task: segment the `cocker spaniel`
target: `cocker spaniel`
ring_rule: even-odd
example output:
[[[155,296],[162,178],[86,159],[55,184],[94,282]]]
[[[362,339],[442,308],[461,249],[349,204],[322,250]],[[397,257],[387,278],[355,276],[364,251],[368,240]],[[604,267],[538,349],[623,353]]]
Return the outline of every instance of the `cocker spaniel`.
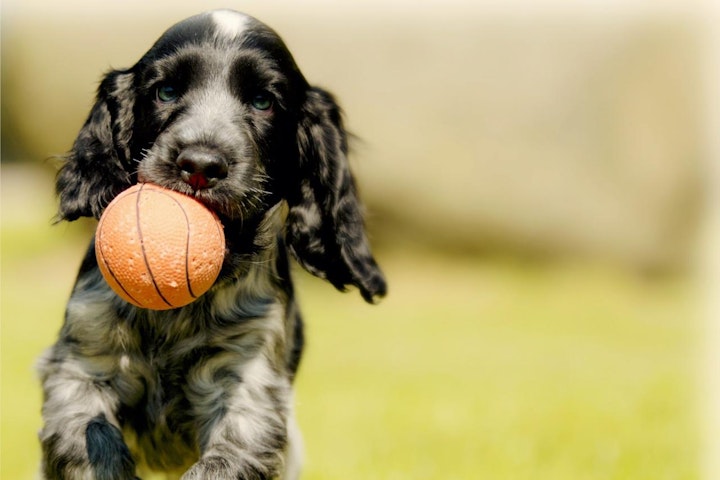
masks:
[[[196,15],[171,27],[131,69],[109,71],[99,86],[96,102],[56,178],[60,221],[99,216],[117,193],[138,182],[149,182],[193,196],[214,211],[224,224],[227,251],[219,278],[208,292],[186,307],[164,311],[145,310],[126,303],[111,290],[99,272],[92,244],[82,262],[57,343],[44,354],[39,365],[44,393],[42,443],[42,473],[46,479],[136,479],[138,466],[178,474],[183,479],[293,479],[299,476],[299,437],[293,420],[292,385],[303,349],[303,328],[290,276],[288,251],[305,269],[340,289],[355,285],[368,303],[386,294],[386,283],[370,251],[356,189],[347,158],[347,139],[338,105],[330,94],[307,83],[279,35],[256,19],[227,9]]]

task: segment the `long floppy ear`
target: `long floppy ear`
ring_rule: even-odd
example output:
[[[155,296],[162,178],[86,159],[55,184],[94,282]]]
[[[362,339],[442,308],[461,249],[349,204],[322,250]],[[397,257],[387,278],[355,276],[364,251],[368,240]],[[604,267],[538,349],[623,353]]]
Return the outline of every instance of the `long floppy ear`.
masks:
[[[359,288],[364,299],[370,303],[386,294],[386,282],[372,255],[365,231],[361,208],[347,158],[347,135],[343,126],[340,109],[330,94],[317,88],[311,88],[307,94],[299,123],[297,138],[299,151],[299,170],[293,193],[288,199],[289,208],[287,224],[286,237],[290,251],[303,267],[316,276],[326,279],[341,291],[348,285],[354,285]]]
[[[134,95],[132,87],[133,75],[127,71],[112,71],[105,76],[98,89],[96,101],[86,121],[58,173],[56,180],[56,192],[59,198],[58,220],[73,220],[85,216],[98,218],[105,207],[115,195],[132,184],[134,173],[129,145],[132,136]]]

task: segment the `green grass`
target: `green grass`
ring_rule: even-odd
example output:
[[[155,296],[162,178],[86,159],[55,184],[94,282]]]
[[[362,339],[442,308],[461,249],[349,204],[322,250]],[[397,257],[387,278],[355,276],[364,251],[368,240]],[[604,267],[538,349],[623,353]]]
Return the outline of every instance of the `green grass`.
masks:
[[[699,321],[694,310],[692,284],[683,278],[645,279],[607,266],[527,264],[511,259],[478,259],[407,253],[380,252],[391,285],[389,297],[378,306],[365,305],[355,292],[343,296],[321,281],[299,274],[301,300],[308,327],[308,347],[297,384],[297,412],[305,440],[306,460],[304,480],[346,479],[411,480],[438,479],[604,479],[650,480],[699,478],[699,420],[695,373],[698,366]],[[34,479],[38,466],[41,392],[32,365],[44,347],[52,343],[60,325],[65,301],[82,254],[79,229],[63,226],[49,227],[45,220],[29,225],[4,222],[2,232],[2,451],[0,476],[4,479]]]
[[[523,266],[512,262],[410,257],[388,259],[392,295],[379,307],[365,307],[353,298],[339,297],[315,281],[306,291],[305,306],[310,322],[310,346],[298,387],[299,415],[308,444],[307,478],[442,479],[698,479],[698,419],[694,385],[696,362],[697,323],[693,321],[688,285],[670,280],[650,282],[608,269],[572,266]]]

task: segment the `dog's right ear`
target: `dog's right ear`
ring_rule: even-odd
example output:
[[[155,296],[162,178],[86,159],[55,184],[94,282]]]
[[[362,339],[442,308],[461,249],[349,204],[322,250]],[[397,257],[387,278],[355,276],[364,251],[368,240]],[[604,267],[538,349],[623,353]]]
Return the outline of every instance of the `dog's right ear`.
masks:
[[[307,93],[297,134],[299,153],[299,167],[294,179],[294,187],[287,196],[289,208],[286,233],[289,251],[307,271],[320,278],[326,279],[342,292],[348,284],[356,286],[365,300],[372,303],[385,295],[387,287],[384,277],[372,254],[365,230],[361,205],[348,159],[347,136],[339,107],[331,94],[318,88],[310,88]]]
[[[131,158],[130,143],[132,136],[134,99],[133,74],[128,71],[112,71],[105,76],[98,89],[96,101],[86,121],[58,173],[56,180],[56,192],[59,198],[59,208],[57,219],[71,221],[83,216],[99,218],[106,205],[121,191],[128,187],[133,183],[135,169]]]

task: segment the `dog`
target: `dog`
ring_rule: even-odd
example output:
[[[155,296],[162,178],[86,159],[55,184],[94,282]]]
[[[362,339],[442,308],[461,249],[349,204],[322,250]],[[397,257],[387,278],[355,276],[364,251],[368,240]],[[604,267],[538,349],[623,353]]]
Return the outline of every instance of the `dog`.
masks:
[[[292,256],[303,268],[341,290],[353,285],[370,304],[386,294],[386,282],[369,246],[361,206],[347,158],[348,138],[340,108],[331,93],[308,84],[279,35],[260,21],[229,9],[198,14],[171,27],[132,68],[107,72],[99,86],[95,104],[57,175],[58,221],[101,216],[105,207],[118,193],[138,182],[150,182],[194,197],[215,212],[225,227],[226,252],[219,278],[208,292],[186,307],[163,311],[143,310],[124,301],[112,291],[99,272],[92,241],[80,267],[57,342],[43,356],[38,365],[43,388],[42,475],[47,479],[137,479],[140,471],[164,471],[184,479],[298,479],[301,459],[300,438],[294,421],[292,388],[304,343],[303,325],[293,290],[289,261]]]

